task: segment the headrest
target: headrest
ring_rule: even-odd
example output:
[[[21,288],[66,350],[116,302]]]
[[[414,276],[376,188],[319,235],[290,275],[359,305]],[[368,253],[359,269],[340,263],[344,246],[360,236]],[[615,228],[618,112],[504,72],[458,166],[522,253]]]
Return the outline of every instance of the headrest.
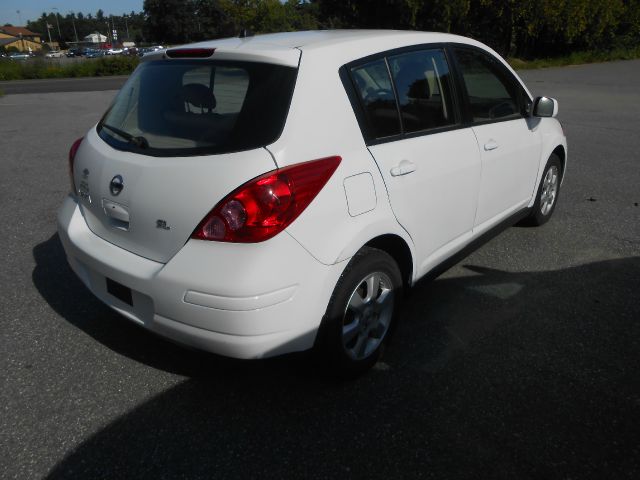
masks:
[[[409,98],[414,99],[430,99],[430,88],[427,80],[425,77],[425,71],[426,69],[424,65],[416,62],[410,62],[401,67],[396,76],[396,87],[398,90],[398,94],[401,100],[405,100]]]
[[[183,100],[188,103],[196,107],[203,109],[213,110],[216,106],[216,100],[212,91],[203,84],[191,83],[183,86],[181,92]]]

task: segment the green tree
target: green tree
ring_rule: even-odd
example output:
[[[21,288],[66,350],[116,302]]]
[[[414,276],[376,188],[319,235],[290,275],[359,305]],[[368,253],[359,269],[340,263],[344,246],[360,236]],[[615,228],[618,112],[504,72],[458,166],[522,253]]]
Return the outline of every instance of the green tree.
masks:
[[[315,0],[319,7],[320,21],[323,26],[329,28],[379,28],[392,29],[415,28],[421,23],[419,12],[423,9],[425,2],[418,0],[384,0],[373,2],[362,0]]]
[[[186,43],[198,39],[198,20],[196,14],[196,2],[193,0],[145,0],[143,5],[144,11],[147,16],[144,29],[145,33],[149,38],[159,42],[172,44],[181,43]]]
[[[624,0],[624,12],[617,30],[616,42],[618,46],[637,46],[640,42],[640,0]]]
[[[317,22],[315,14],[315,7],[309,3],[296,0],[289,0],[283,3],[278,0],[197,0],[196,7],[204,38],[214,38],[224,36],[235,36],[243,29],[249,30],[255,33],[263,33],[311,29],[317,28]]]
[[[75,41],[74,24],[80,40],[88,34],[95,32],[106,34],[115,26],[120,40],[125,40],[127,27],[131,39],[176,44],[206,39],[238,35],[242,28],[257,33],[325,28],[386,28],[452,32],[473,37],[490,45],[504,55],[516,55],[523,58],[556,56],[578,50],[601,50],[616,47],[636,47],[640,42],[640,0],[381,0],[374,2],[362,0],[213,0],[144,0],[144,11],[106,17],[101,9],[93,13],[71,13],[58,17],[61,35],[59,36],[54,12],[45,12],[38,18],[27,23],[27,28],[42,35],[43,40],[48,40],[47,24],[54,25],[51,31],[52,41]]]

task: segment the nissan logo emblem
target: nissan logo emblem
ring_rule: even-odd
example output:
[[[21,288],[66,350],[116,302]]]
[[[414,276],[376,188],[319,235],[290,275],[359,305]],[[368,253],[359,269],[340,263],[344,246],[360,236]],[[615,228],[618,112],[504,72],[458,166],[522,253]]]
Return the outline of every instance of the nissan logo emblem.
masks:
[[[124,183],[123,179],[121,175],[117,175],[112,178],[112,179],[109,186],[111,194],[114,196],[116,196],[120,194],[124,187]]]

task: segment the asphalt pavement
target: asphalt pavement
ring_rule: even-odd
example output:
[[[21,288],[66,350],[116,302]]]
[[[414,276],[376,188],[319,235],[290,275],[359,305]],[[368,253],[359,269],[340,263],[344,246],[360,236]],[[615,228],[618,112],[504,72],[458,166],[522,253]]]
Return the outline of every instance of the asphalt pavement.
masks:
[[[560,118],[569,140],[568,172],[553,219],[541,228],[510,227],[434,281],[419,284],[405,303],[397,332],[378,367],[356,381],[339,382],[325,376],[305,354],[264,361],[240,362],[188,350],[153,336],[124,319],[93,298],[67,266],[55,228],[55,212],[69,188],[66,157],[69,146],[100,118],[116,91],[7,95],[0,99],[0,258],[0,479],[57,478],[372,478],[619,479],[640,477],[640,88],[640,60],[525,72],[523,76],[534,93],[559,98]]]

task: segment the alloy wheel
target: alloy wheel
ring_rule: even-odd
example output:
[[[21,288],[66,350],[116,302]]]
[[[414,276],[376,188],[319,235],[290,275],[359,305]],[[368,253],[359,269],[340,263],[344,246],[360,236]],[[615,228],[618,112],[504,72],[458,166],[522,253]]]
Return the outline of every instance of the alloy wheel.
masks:
[[[390,279],[384,272],[373,272],[360,281],[352,293],[345,309],[342,326],[342,338],[345,351],[353,360],[362,360],[368,357],[379,347],[388,331],[392,319],[394,308],[394,296],[393,285]]]

